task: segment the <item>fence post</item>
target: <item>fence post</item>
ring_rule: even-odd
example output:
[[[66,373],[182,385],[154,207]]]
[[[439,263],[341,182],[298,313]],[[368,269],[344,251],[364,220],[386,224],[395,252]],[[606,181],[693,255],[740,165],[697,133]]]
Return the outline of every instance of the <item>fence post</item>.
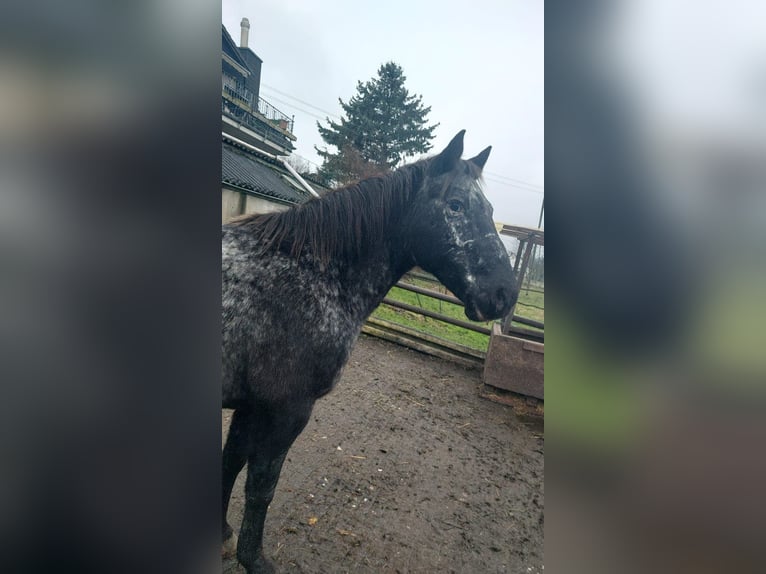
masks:
[[[529,263],[534,244],[531,239],[524,242],[525,246],[523,259],[519,268],[519,255],[520,257],[522,247],[520,241],[519,249],[517,252],[515,267],[516,274],[516,287],[519,293],[521,292],[522,285]],[[514,304],[509,312],[503,320],[501,326],[501,330],[503,334],[509,334],[515,312],[516,304],[515,302]]]

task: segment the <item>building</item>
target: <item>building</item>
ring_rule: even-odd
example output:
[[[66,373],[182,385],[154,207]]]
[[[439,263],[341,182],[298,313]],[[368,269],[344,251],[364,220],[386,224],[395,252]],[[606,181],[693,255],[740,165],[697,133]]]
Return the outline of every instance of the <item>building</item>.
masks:
[[[238,47],[222,25],[222,221],[247,213],[260,213],[283,210],[292,205],[301,203],[325,189],[313,182],[309,184],[284,160],[294,149],[296,138],[293,134],[294,118],[289,117],[260,97],[260,85],[262,61],[248,46],[250,26],[248,19],[244,17],[241,23],[241,41]]]
[[[281,156],[287,155],[294,150],[292,143],[297,138],[292,134],[294,119],[283,113],[260,97],[260,85],[262,61],[248,46],[250,24],[246,18],[242,20],[241,45],[237,47],[226,29],[222,25],[222,128],[224,132],[270,154]]]

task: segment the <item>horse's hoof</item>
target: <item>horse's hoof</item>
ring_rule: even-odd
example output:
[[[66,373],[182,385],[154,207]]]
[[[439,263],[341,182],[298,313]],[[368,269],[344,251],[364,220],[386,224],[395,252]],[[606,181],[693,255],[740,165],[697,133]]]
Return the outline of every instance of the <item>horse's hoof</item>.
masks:
[[[237,535],[232,533],[230,537],[223,542],[221,554],[222,558],[230,558],[236,556],[236,552],[238,539]]]
[[[272,562],[266,558],[260,557],[252,566],[251,568],[247,568],[247,574],[275,574],[276,570]]]

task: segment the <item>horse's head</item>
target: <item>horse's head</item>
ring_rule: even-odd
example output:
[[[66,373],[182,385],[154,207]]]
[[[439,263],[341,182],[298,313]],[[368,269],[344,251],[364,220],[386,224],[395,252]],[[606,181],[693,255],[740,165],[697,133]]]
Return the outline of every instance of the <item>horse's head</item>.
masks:
[[[480,188],[481,173],[491,150],[490,146],[470,160],[461,160],[464,130],[459,132],[441,153],[426,161],[424,184],[414,199],[407,223],[412,253],[417,264],[434,275],[464,303],[466,316],[473,320],[490,320],[505,316],[516,301],[515,281],[508,254],[497,232],[492,217],[493,209]]]

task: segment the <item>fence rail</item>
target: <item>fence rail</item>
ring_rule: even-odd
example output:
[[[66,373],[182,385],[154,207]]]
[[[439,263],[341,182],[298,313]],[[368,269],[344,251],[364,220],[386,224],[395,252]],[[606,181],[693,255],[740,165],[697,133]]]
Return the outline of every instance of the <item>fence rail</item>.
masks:
[[[467,366],[482,365],[486,352],[457,343],[423,331],[418,328],[409,327],[396,322],[389,321],[373,316],[368,321],[364,328],[365,333],[399,343],[420,351],[429,353],[442,358],[447,357]],[[383,299],[382,305],[416,314],[486,336],[490,336],[491,330],[488,326],[459,319],[434,310],[395,299],[390,295]],[[528,340],[544,343],[544,323],[527,317],[514,315],[513,320],[515,324],[505,328],[507,333]],[[443,293],[436,290],[413,284],[404,280],[397,283],[396,287],[413,293],[458,306],[464,307],[463,303],[452,295]],[[414,271],[406,274],[405,279],[414,279],[437,285],[442,285],[435,277],[418,271]],[[520,324],[536,328],[530,329],[516,326]]]
[[[440,313],[402,302],[386,297],[383,301],[385,304],[428,317],[432,318],[469,330],[480,333],[488,336],[491,332],[489,328],[464,321],[447,316]]]
[[[437,357],[451,360],[470,368],[482,368],[486,357],[486,353],[460,344],[449,341],[385,320],[373,316],[369,318],[367,322],[363,327],[363,332],[370,335],[400,344]]]
[[[460,306],[465,306],[462,302],[455,297],[443,294],[442,293],[400,281],[396,285],[396,287],[416,293],[424,295]],[[513,321],[540,329],[544,329],[544,322],[539,321],[514,314]],[[435,318],[449,318],[442,314]],[[486,328],[487,334],[491,331]],[[485,331],[477,331],[482,333]]]

